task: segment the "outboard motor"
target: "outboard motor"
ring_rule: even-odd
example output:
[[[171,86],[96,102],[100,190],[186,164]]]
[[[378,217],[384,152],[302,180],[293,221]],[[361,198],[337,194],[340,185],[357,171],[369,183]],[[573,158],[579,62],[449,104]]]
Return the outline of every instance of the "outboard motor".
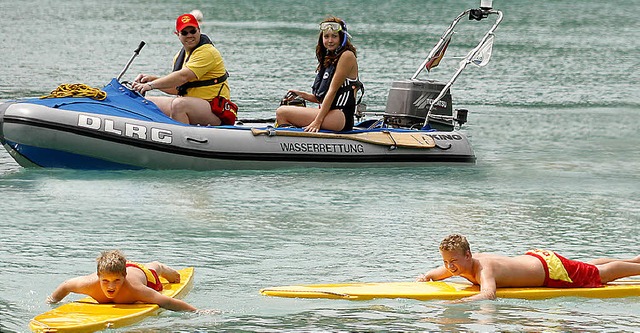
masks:
[[[413,76],[408,80],[394,81],[389,92],[386,109],[383,115],[384,121],[388,126],[424,129],[429,128],[444,131],[453,131],[456,123],[461,125],[467,121],[468,110],[464,109],[457,110],[454,118],[452,107],[452,99],[450,93],[451,86],[469,63],[479,67],[484,67],[491,57],[491,51],[494,39],[494,32],[504,17],[501,11],[492,9],[492,0],[481,0],[480,8],[466,10],[456,17],[449,27],[442,35],[427,57],[418,68]],[[498,15],[495,23],[483,37],[478,45],[465,56],[449,81],[444,83],[433,80],[418,80],[418,75],[425,69],[429,71],[436,67],[443,58],[454,32],[454,28],[464,16],[469,15],[469,19],[479,21],[484,19],[493,14]]]
[[[433,80],[404,80],[394,81],[389,92],[385,113],[383,114],[386,124],[398,127],[421,128],[424,122],[431,104],[445,86],[445,83],[440,82]],[[452,131],[454,128],[452,105],[452,98],[450,92],[448,92],[435,104],[428,122],[431,128],[443,131]]]

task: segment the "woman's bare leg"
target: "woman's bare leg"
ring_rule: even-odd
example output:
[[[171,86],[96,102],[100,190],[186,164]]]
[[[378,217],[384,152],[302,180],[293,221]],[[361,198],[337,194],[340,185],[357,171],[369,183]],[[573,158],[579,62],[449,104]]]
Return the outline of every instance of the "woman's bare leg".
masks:
[[[281,106],[276,111],[276,120],[279,125],[290,124],[299,127],[306,127],[314,120],[320,111],[320,108],[315,108],[292,106]],[[330,110],[323,121],[321,128],[326,130],[339,131],[343,129],[345,122],[344,115],[341,110]]]

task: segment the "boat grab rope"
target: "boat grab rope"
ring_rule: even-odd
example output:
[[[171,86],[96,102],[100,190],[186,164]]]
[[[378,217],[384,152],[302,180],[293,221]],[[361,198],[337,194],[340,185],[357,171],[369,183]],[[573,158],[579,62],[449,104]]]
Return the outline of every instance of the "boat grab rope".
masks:
[[[47,98],[81,97],[88,97],[97,100],[103,100],[107,98],[107,93],[98,88],[94,88],[87,85],[77,83],[79,84],[62,84],[59,86],[48,95],[39,97],[42,99]]]

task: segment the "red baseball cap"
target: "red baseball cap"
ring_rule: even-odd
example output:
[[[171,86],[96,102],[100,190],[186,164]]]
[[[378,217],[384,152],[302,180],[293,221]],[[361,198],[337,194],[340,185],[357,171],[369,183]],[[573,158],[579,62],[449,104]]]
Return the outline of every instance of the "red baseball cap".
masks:
[[[199,25],[197,19],[191,14],[184,14],[180,16],[179,16],[176,21],[176,31],[178,32],[182,31],[185,27],[191,26],[199,29]]]

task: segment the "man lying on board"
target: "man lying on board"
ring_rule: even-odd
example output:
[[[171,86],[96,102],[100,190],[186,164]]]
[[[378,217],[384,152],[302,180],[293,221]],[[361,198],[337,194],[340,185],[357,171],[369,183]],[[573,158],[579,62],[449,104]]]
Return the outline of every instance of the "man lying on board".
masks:
[[[439,246],[444,265],[429,271],[418,277],[417,281],[421,282],[442,280],[454,276],[460,276],[475,284],[480,286],[480,293],[473,296],[461,299],[460,302],[490,299],[496,299],[496,288],[501,287],[553,287],[558,288],[599,287],[604,284],[620,278],[636,275],[640,275],[640,255],[632,259],[623,260],[619,259],[597,259],[587,263],[567,259],[552,251],[542,250],[531,250],[520,256],[510,257],[485,253],[471,253],[469,243],[463,235],[453,234],[443,239]]]
[[[164,295],[159,292],[163,288],[159,276],[164,278],[171,283],[180,283],[180,274],[175,270],[157,261],[149,263],[145,265],[127,261],[123,253],[118,250],[102,251],[102,254],[96,259],[97,265],[97,272],[89,275],[72,278],[60,284],[52,294],[46,298],[48,303],[56,303],[60,301],[71,292],[88,295],[95,299],[99,303],[116,303],[120,304],[143,303],[156,304],[164,308],[176,311],[198,311],[195,307],[181,300]]]

